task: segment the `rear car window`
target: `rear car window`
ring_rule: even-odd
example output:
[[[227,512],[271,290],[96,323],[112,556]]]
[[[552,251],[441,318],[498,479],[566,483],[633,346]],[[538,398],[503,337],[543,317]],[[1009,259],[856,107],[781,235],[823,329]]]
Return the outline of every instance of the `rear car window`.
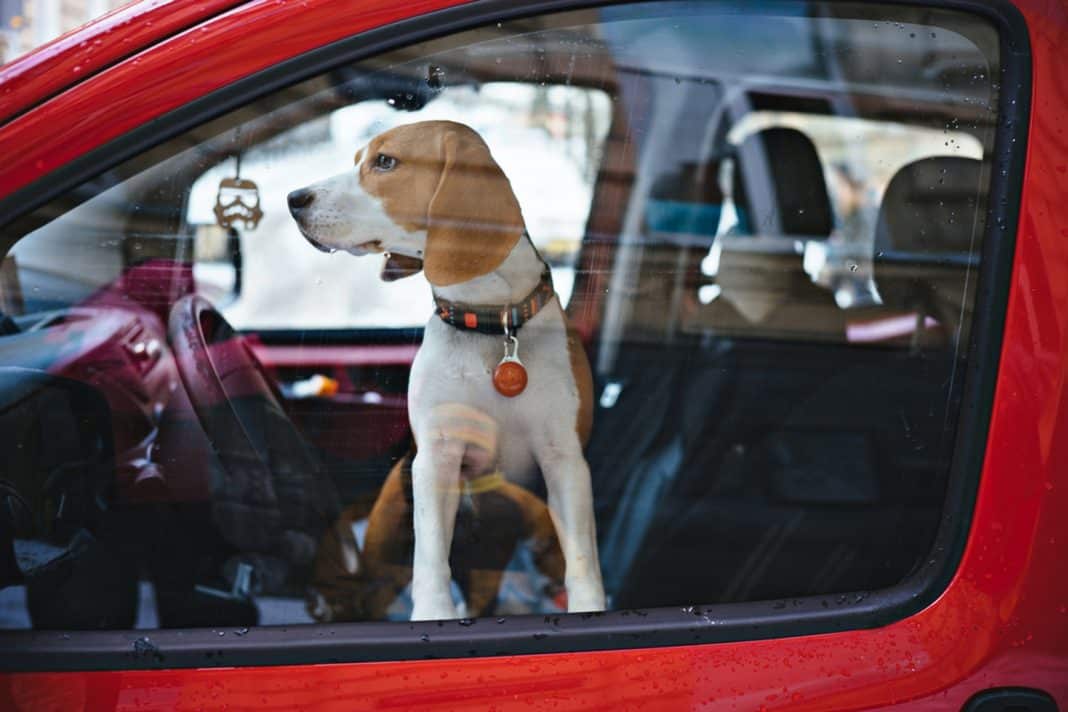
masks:
[[[941,522],[970,506],[949,484],[962,436],[958,429],[983,306],[976,295],[991,266],[984,257],[1000,90],[999,34],[986,20],[960,12],[874,4],[786,2],[743,8],[713,1],[611,6],[508,20],[339,65],[186,131],[26,215],[4,232],[0,342],[0,445],[5,455],[0,627],[46,629],[128,629],[407,620],[413,613],[411,479],[411,361],[441,323],[430,285],[421,272],[404,277],[391,255],[316,251],[292,219],[293,191],[352,169],[357,151],[386,129],[427,120],[460,121],[480,134],[514,189],[530,241],[551,273],[556,295],[592,365],[592,428],[583,452],[592,483],[592,517],[607,609],[686,607],[852,595],[909,584],[930,559]],[[557,513],[536,466],[505,459],[469,465],[451,551],[451,593],[457,617],[563,614],[568,608]],[[465,427],[498,432],[503,453],[514,430],[491,408],[465,416]],[[383,536],[391,552],[379,570],[365,563]]]

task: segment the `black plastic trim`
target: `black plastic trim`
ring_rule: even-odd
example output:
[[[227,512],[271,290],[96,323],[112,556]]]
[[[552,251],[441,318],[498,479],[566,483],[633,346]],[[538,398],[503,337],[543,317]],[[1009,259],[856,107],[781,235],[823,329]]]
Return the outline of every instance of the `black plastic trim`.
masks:
[[[1041,690],[1019,687],[990,688],[972,696],[962,709],[962,712],[1058,712],[1058,705],[1052,696]]]
[[[883,590],[765,602],[641,610],[550,617],[532,616],[442,622],[337,624],[278,627],[67,633],[36,631],[4,632],[0,637],[0,671],[99,670],[273,665],[447,658],[598,650],[766,639],[879,627],[910,616],[934,602],[952,579],[966,543],[984,455],[998,369],[1022,187],[1031,94],[1031,55],[1026,22],[1009,0],[881,0],[877,5],[929,6],[969,12],[992,21],[999,33],[1001,70],[998,115],[982,265],[960,418],[946,502],[958,505],[948,508],[927,565],[898,585]],[[259,97],[343,63],[494,21],[616,3],[567,0],[481,0],[370,31],[299,56],[206,96],[85,155],[0,202],[0,226],[9,222],[103,171],[194,126]]]
[[[306,346],[325,345],[347,345],[418,344],[422,342],[424,327],[403,328],[369,328],[309,329],[303,330],[281,329],[250,330],[259,341],[268,345],[302,345]]]

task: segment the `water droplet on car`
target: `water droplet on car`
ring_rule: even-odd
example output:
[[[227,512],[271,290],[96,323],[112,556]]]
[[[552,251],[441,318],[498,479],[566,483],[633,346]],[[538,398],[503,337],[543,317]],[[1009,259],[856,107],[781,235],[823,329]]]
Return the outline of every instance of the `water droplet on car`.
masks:
[[[146,635],[133,641],[133,651],[135,655],[145,657],[151,656],[158,660],[162,660],[163,657],[157,646]]]
[[[420,640],[425,643],[430,641],[430,636],[425,633],[420,636]]]
[[[468,627],[474,624],[476,622],[470,618],[463,618],[458,621],[459,625],[464,627]]]

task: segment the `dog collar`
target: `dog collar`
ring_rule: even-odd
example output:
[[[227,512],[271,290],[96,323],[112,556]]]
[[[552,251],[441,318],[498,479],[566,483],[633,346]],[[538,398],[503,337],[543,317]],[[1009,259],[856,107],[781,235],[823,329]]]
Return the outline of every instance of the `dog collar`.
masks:
[[[516,304],[494,305],[471,305],[444,299],[435,295],[436,313],[441,320],[453,327],[463,331],[472,331],[492,335],[514,335],[525,323],[536,315],[555,295],[550,269],[545,265],[538,283],[526,297]]]

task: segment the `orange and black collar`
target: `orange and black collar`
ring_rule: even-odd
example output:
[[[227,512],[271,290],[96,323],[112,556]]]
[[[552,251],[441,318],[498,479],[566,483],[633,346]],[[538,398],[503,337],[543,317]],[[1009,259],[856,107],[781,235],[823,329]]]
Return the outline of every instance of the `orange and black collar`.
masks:
[[[435,295],[436,314],[443,321],[457,329],[495,335],[513,335],[522,327],[524,323],[534,317],[555,295],[550,269],[546,263],[542,272],[538,283],[526,297],[516,304],[496,305],[471,305],[447,300]]]

